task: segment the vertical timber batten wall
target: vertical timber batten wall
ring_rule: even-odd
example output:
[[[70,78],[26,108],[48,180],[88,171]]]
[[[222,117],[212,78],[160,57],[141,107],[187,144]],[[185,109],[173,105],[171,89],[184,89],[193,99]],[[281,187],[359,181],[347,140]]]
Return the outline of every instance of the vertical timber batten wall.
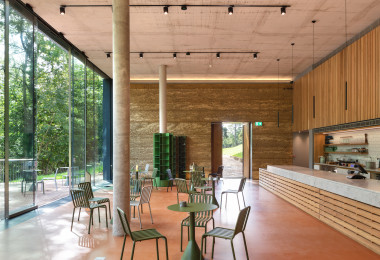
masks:
[[[263,127],[253,127],[253,178],[258,180],[258,170],[269,164],[292,164],[292,127],[291,123],[292,113],[292,91],[289,84],[279,84],[279,96],[277,90],[277,83],[269,84],[228,83],[222,84],[212,83],[208,84],[198,83],[167,84],[167,131],[174,134],[187,136],[187,169],[192,162],[205,167],[206,173],[211,171],[211,122],[248,122],[263,121]],[[131,98],[131,165],[137,164],[142,165],[146,163],[153,165],[153,133],[159,132],[159,93],[158,84],[131,84],[130,94]],[[280,127],[277,127],[278,96],[280,99],[279,106],[280,116]]]

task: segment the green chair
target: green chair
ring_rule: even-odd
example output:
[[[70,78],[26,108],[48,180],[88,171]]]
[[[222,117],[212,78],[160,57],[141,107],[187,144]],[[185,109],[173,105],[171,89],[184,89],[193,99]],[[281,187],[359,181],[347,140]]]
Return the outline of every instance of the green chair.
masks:
[[[139,200],[131,200],[130,202],[130,206],[135,208],[136,206],[138,209],[138,215],[140,223],[140,229],[142,229],[141,219],[140,212],[140,206],[142,212],[142,205],[144,204],[148,204],[150,213],[151,221],[153,225],[152,213],[151,212],[150,201],[152,189],[152,186],[146,186],[144,187],[143,187],[141,192],[141,196]]]
[[[172,190],[174,179],[172,174],[171,169],[167,169],[166,172],[167,172],[168,180],[167,192],[168,192],[168,188],[171,187],[171,191]]]
[[[235,254],[233,243],[233,241],[234,237],[240,233],[242,233],[246,254],[247,259],[249,260],[249,256],[248,254],[245,236],[244,231],[246,227],[247,222],[251,207],[249,206],[240,211],[237,220],[235,227],[235,229],[230,229],[219,227],[217,227],[210,231],[202,235],[201,252],[203,251],[203,240],[209,236],[213,237],[212,252],[212,259],[214,256],[214,250],[215,238],[222,238],[230,241],[234,260],[236,259]],[[201,259],[203,259],[201,254],[200,260]]]
[[[206,193],[204,192],[212,190],[212,187],[208,186],[205,186],[205,181],[202,180],[202,175],[203,175],[202,171],[196,171],[191,174],[191,183],[195,190],[198,189],[202,190],[201,191],[201,193]]]
[[[73,210],[71,229],[72,230],[75,211],[76,208],[85,208],[90,209],[90,216],[89,223],[88,234],[90,234],[91,223],[93,226],[93,213],[94,209],[99,208],[105,208],[106,218],[106,225],[108,229],[108,226],[107,207],[105,204],[101,204],[89,203],[88,197],[87,196],[84,190],[80,189],[71,189],[70,192],[74,207]],[[79,213],[78,217],[78,221],[79,221],[80,213]],[[100,222],[100,214],[98,214],[99,216],[99,224]]]
[[[110,219],[112,219],[111,215],[111,211],[110,202],[109,198],[101,197],[94,197],[94,196],[90,182],[86,182],[82,183],[79,183],[78,186],[79,189],[83,189],[84,190],[89,201],[91,203],[101,204],[108,203],[108,207],[109,211]],[[98,207],[98,211],[99,213],[99,209]],[[80,210],[79,213],[80,215]]]
[[[135,199],[140,197],[141,193],[142,186],[143,182],[141,179],[135,180],[137,179],[131,179],[130,182],[130,200],[135,200]]]
[[[151,176],[145,176],[144,179],[144,183],[145,185],[145,180],[150,180],[152,181],[152,185],[156,187],[157,191],[158,189],[156,179],[158,171],[158,169],[156,168],[154,168]]]
[[[222,202],[223,194],[226,194],[226,199],[225,208],[227,205],[227,195],[231,193],[234,194],[236,194],[239,208],[240,210],[239,196],[237,195],[241,192],[244,204],[244,208],[246,206],[243,192],[244,190],[245,185],[246,181],[246,177],[242,178],[241,179],[238,190],[234,190],[230,189],[223,191],[222,190],[221,197],[221,204],[219,205],[222,205]]]
[[[201,212],[197,212],[195,215],[195,227],[201,227],[205,229],[205,232],[207,232],[207,226],[208,222],[212,220],[213,226],[214,229],[215,227],[215,222],[213,216],[213,211],[211,210],[209,211]],[[193,203],[206,203],[211,204],[212,202],[212,195],[206,194],[193,194]],[[181,225],[181,236],[180,249],[182,253],[183,228],[183,226],[187,226],[188,230],[188,240],[189,238],[190,217],[189,216],[182,220]],[[206,252],[206,246],[205,248],[205,254]]]
[[[192,194],[195,194],[199,192],[189,190],[187,185],[187,181],[185,179],[177,178],[175,180],[174,178],[175,184],[175,185],[177,188],[177,203],[179,203],[179,194],[182,193],[189,195],[188,200],[189,202],[192,198]]]
[[[166,259],[168,260],[168,250],[167,241],[166,237],[161,234],[155,229],[148,229],[136,231],[132,232],[129,225],[126,215],[123,210],[121,210],[118,206],[117,209],[123,229],[125,234],[124,233],[124,238],[122,250],[120,259],[122,260],[125,246],[126,238],[128,234],[132,238],[133,244],[131,258],[133,260],[135,245],[136,242],[139,242],[147,240],[155,239],[156,243],[157,259],[159,259],[159,255],[158,240],[159,239],[161,238],[165,240],[166,254]]]

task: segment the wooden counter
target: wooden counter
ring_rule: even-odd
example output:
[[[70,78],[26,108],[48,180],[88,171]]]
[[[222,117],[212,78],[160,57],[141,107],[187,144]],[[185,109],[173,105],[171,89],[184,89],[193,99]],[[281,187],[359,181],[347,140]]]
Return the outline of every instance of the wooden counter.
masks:
[[[365,246],[379,254],[380,254],[380,181],[376,180],[355,180],[347,179],[344,175],[295,166],[268,166],[267,169],[260,169],[259,181],[259,185],[277,195],[306,212]]]

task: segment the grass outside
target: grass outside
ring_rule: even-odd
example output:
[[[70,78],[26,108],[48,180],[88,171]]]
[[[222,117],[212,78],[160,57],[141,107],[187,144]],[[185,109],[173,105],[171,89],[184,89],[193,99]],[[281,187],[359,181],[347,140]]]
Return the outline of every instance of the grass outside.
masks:
[[[227,148],[223,148],[223,155],[227,155],[235,157],[242,158],[243,151],[242,153],[243,147],[241,143],[240,145],[233,147]]]

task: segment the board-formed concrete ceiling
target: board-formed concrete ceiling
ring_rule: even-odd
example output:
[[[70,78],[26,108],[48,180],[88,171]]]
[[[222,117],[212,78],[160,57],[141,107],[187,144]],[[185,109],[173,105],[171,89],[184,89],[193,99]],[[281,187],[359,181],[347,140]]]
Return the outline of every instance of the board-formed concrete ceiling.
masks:
[[[251,54],[222,54],[220,60],[213,54],[193,54],[189,56],[180,53],[174,61],[172,54],[145,54],[143,59],[139,59],[139,54],[131,54],[131,80],[158,80],[158,67],[162,64],[168,65],[168,80],[241,80],[276,81],[278,77],[277,59],[279,58],[280,80],[292,80],[292,50],[291,43],[294,42],[294,75],[301,73],[313,64],[313,33],[312,20],[317,20],[315,27],[315,63],[345,43],[345,0],[276,0],[272,1],[262,0],[255,1],[243,0],[228,1],[224,0],[188,0],[183,2],[175,0],[130,0],[130,4],[140,5],[175,4],[186,4],[267,5],[290,5],[285,16],[281,16],[279,8],[234,8],[234,15],[227,15],[227,7],[189,7],[185,12],[179,7],[170,7],[168,15],[164,15],[162,7],[130,7],[131,52],[233,52],[246,51],[259,52],[258,59],[254,60]],[[60,5],[112,5],[112,0],[24,0],[32,6],[33,10],[87,55],[91,61],[112,78],[112,58],[107,58],[105,52],[112,52],[112,7],[78,7],[66,8],[66,15],[60,15],[59,10]],[[347,24],[348,40],[380,18],[380,0],[347,0]]]

